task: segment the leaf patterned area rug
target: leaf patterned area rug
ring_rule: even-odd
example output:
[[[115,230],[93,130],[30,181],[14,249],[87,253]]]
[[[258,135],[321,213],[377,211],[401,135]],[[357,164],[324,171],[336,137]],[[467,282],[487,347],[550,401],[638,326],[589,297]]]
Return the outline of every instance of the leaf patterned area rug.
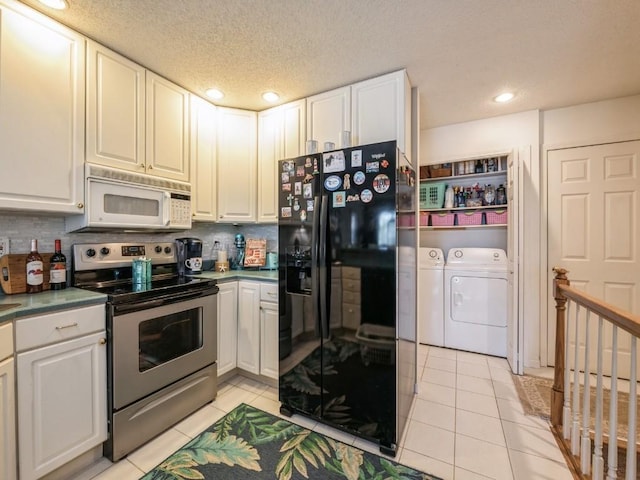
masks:
[[[388,479],[407,480],[443,480],[438,477],[421,472],[376,455],[342,443],[245,404],[241,404],[169,457],[144,476],[140,480],[178,480],[187,479],[218,480],[313,479],[384,480]]]

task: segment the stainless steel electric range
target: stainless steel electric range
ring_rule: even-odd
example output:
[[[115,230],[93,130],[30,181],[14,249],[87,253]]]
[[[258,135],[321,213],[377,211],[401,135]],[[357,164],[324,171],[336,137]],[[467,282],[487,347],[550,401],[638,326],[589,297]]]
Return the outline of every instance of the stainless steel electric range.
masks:
[[[104,455],[116,461],[215,398],[217,391],[216,357],[217,353],[216,295],[218,291],[215,280],[177,274],[174,243],[127,243],[77,244],[73,246],[73,286],[103,293],[108,296],[106,317],[108,342],[108,393],[109,437],[104,446]],[[151,259],[151,275],[143,282],[132,282],[132,260],[140,257]]]

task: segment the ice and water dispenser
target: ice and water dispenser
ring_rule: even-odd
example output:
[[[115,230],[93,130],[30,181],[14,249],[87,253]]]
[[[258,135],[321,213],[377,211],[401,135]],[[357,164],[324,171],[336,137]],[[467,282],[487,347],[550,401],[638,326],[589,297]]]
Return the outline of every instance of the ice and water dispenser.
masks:
[[[296,241],[294,245],[285,247],[286,283],[286,293],[307,295],[311,294],[311,263],[312,258],[311,251],[311,246],[305,245],[301,245]]]

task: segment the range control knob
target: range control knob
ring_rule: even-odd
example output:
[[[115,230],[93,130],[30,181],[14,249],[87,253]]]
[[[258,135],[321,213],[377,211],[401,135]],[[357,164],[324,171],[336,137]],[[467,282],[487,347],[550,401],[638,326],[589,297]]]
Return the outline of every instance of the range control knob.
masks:
[[[162,247],[160,245],[156,245],[154,249],[156,254],[157,252],[158,254],[162,252]]]
[[[86,255],[89,257],[94,257],[96,255],[96,251],[94,249],[90,248],[86,251]]]
[[[166,254],[170,254],[172,251],[171,247],[168,246],[164,248],[164,253]]]
[[[110,253],[110,249],[107,247],[102,247],[100,251],[100,253],[104,256],[108,255]]]

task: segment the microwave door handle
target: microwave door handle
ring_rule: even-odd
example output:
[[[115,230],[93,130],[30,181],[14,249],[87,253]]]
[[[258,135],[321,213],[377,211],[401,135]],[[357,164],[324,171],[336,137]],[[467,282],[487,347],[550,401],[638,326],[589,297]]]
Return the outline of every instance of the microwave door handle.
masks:
[[[171,199],[171,194],[168,192],[164,192],[163,195],[164,195],[163,208],[163,220],[164,226],[170,226],[170,222],[171,218],[170,219]]]

